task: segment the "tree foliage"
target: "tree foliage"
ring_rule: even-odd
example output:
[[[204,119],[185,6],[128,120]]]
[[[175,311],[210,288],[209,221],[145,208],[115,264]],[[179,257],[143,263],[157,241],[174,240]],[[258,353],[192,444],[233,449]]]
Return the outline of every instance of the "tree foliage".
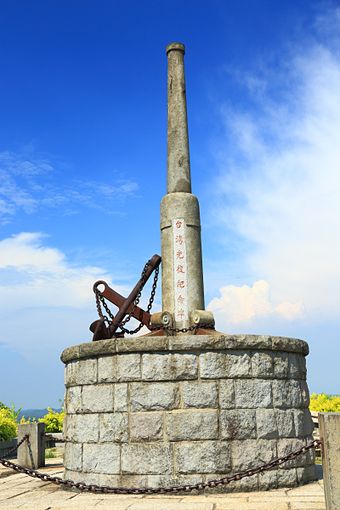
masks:
[[[340,412],[340,396],[334,396],[323,393],[319,394],[313,393],[312,392],[310,400],[310,410],[318,412]]]
[[[44,417],[39,419],[39,422],[45,423],[45,428],[46,432],[52,433],[57,432],[62,432],[63,428],[63,422],[65,414],[64,410],[59,411],[54,411],[52,408],[48,407],[48,412]]]

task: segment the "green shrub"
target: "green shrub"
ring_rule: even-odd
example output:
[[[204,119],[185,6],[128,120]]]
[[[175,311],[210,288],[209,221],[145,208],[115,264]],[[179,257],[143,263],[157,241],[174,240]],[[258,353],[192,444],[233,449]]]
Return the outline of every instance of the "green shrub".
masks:
[[[4,406],[0,410],[0,440],[4,441],[14,439],[17,435],[17,424],[16,420],[13,416],[12,410]]]
[[[44,417],[39,419],[39,422],[45,423],[45,428],[46,432],[52,433],[55,432],[62,432],[63,428],[63,422],[65,414],[63,410],[59,412],[53,410],[52,408],[48,407],[48,412]]]
[[[333,396],[322,393],[320,394],[312,393],[310,400],[310,410],[318,412],[340,412],[340,396]]]

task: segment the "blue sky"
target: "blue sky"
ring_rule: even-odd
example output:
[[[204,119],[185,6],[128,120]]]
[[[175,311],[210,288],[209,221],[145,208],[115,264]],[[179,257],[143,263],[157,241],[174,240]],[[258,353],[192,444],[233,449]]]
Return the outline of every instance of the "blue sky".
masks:
[[[309,341],[308,378],[311,391],[340,393],[338,376],[340,309],[340,137],[340,7],[336,1],[173,1],[46,1],[2,0],[0,10],[0,46],[2,73],[0,86],[0,310],[1,401],[25,407],[56,405],[63,396],[63,366],[58,357],[65,347],[92,339],[87,326],[97,317],[91,286],[99,277],[108,280],[118,291],[127,292],[135,283],[147,258],[160,251],[159,204],[166,186],[166,44],[177,40],[186,44],[186,75],[193,189],[201,205],[206,305],[214,311],[220,332],[273,334],[303,338]],[[161,296],[158,292],[155,309],[159,309]]]

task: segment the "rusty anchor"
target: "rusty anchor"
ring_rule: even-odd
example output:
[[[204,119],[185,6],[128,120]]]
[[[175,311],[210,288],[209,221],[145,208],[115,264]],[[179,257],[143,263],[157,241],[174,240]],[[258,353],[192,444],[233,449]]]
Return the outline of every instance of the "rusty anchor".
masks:
[[[144,325],[151,330],[151,310],[155,295],[156,288],[161,257],[155,254],[145,265],[140,278],[134,288],[126,298],[110,287],[105,281],[101,280],[96,281],[93,286],[93,290],[96,296],[97,309],[100,318],[92,323],[89,328],[93,334],[93,341],[115,337],[123,337],[125,333],[135,333],[141,329]],[[142,290],[144,286],[155,270],[155,275],[149,302],[146,311],[139,307],[138,305]],[[124,326],[132,317],[138,320],[140,324],[135,330],[129,331]],[[113,316],[104,300],[106,299],[118,307],[118,312]],[[102,305],[109,317],[105,316],[102,311],[101,306]],[[103,285],[104,291],[98,288]]]

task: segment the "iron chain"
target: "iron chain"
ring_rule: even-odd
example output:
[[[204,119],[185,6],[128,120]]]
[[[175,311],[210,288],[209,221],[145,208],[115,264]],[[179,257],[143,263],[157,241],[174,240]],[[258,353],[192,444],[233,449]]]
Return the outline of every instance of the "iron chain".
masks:
[[[1,464],[16,471],[44,481],[54,483],[69,488],[75,488],[81,491],[100,493],[123,494],[139,495],[146,494],[161,494],[189,492],[196,490],[202,490],[222,486],[265,471],[279,466],[295,458],[313,448],[319,447],[322,443],[320,440],[315,440],[310,443],[297,450],[294,451],[289,454],[262,465],[255,468],[242,471],[230,476],[199,483],[156,488],[128,488],[120,487],[100,486],[93,484],[86,484],[82,482],[75,482],[46,474],[33,469],[27,468],[16,464],[6,459],[0,457]]]

